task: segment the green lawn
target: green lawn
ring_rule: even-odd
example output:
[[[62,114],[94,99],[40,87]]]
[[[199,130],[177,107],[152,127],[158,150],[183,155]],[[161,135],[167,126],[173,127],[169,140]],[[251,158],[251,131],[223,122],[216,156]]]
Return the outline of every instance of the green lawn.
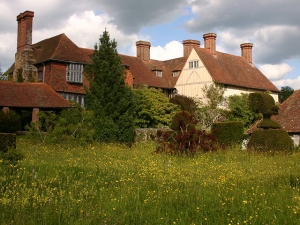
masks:
[[[38,145],[34,146],[20,137],[17,143],[17,148],[24,152],[26,158],[15,168],[1,166],[0,215],[0,224],[81,224],[109,224],[127,224],[131,225],[158,224],[180,224],[184,225],[195,224],[279,224],[300,224],[300,153],[295,153],[291,155],[280,154],[274,155],[261,155],[250,153],[236,149],[198,155],[192,158],[171,156],[163,154],[152,154],[155,148],[153,143],[138,144],[131,149],[114,145],[98,145],[86,147],[64,148],[56,146]]]

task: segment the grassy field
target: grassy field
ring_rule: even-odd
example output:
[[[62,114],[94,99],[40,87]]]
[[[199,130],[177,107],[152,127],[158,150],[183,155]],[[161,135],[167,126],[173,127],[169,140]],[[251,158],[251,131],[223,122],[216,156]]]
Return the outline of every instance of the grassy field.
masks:
[[[162,154],[152,154],[155,147],[152,143],[138,144],[131,149],[114,145],[98,145],[86,147],[64,148],[56,146],[32,145],[23,139],[19,139],[17,146],[27,157],[15,168],[1,166],[0,215],[0,224],[81,224],[101,224],[134,224],[138,225],[151,224],[180,224],[184,225],[195,224],[279,224],[300,224],[300,153],[295,153],[291,155],[280,154],[274,155],[259,155],[235,149],[214,153],[208,153],[196,156],[192,158],[171,156]]]

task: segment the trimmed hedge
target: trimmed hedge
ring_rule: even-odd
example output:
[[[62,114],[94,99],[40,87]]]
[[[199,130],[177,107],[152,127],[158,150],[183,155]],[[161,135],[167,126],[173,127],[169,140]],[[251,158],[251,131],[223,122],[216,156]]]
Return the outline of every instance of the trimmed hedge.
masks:
[[[269,129],[280,129],[281,127],[281,125],[275,121],[274,121],[270,119],[263,119],[257,126],[258,128]]]
[[[257,113],[261,113],[263,114],[263,118],[269,118],[273,115],[276,115],[278,112],[279,107],[275,105],[275,102],[272,96],[266,93],[263,93],[257,92],[255,93],[250,93],[249,96],[249,105],[250,109]]]
[[[213,131],[217,131],[214,133],[217,139],[218,143],[219,143],[226,146],[231,146],[237,144],[241,144],[243,140],[244,134],[244,127],[243,122],[237,121],[231,121],[227,122],[221,122],[213,123],[211,129]]]
[[[0,151],[3,152],[7,152],[9,149],[14,148],[15,150],[16,146],[16,134],[12,133],[0,133]]]
[[[6,112],[2,112],[4,111],[0,110],[0,132],[7,133],[14,133],[21,130],[21,120],[19,115],[15,112],[11,110],[10,109],[8,113]]]
[[[247,148],[247,149],[252,150],[264,152],[271,151],[271,152],[284,151],[290,151],[292,150],[294,145],[292,139],[291,139],[286,131],[279,129],[270,129],[266,130],[257,130],[253,132],[248,143]]]

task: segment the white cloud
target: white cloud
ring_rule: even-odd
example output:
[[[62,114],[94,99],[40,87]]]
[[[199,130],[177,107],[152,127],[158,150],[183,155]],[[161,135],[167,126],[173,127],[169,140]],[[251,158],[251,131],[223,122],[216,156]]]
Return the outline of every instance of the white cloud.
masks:
[[[183,47],[181,43],[177,41],[172,41],[168,43],[163,47],[159,46],[153,47],[151,47],[150,51],[150,55],[151,59],[161,60],[165,60],[182,57],[183,55]]]
[[[287,76],[287,74],[293,70],[292,67],[285,63],[275,65],[269,64],[260,65],[259,67],[263,74],[264,74],[272,81],[277,81]]]
[[[295,90],[299,90],[300,88],[300,76],[296,77],[298,78],[292,79],[284,79],[272,82],[280,89],[280,88],[285,86],[289,86],[291,87]]]

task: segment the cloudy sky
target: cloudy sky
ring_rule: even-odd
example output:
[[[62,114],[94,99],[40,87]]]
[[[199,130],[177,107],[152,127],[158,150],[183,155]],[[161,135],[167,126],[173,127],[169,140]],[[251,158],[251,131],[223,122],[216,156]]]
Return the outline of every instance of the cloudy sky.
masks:
[[[279,89],[283,86],[290,86],[295,89],[300,89],[300,4],[299,0],[167,0],[65,0],[0,0],[0,57],[1,67],[3,72],[13,63],[17,44],[17,26],[16,17],[19,13],[29,10],[35,13],[33,25],[33,44],[44,39],[64,33],[76,44],[81,47],[93,48],[94,44],[98,42],[99,37],[106,28],[110,34],[110,38],[117,40],[119,53],[135,56],[135,42],[139,40],[151,41],[151,58],[161,60],[179,57],[183,55],[182,41],[188,39],[199,40],[203,47],[203,34],[212,32],[217,34],[217,51],[240,55],[240,43],[253,42],[253,62]]]

